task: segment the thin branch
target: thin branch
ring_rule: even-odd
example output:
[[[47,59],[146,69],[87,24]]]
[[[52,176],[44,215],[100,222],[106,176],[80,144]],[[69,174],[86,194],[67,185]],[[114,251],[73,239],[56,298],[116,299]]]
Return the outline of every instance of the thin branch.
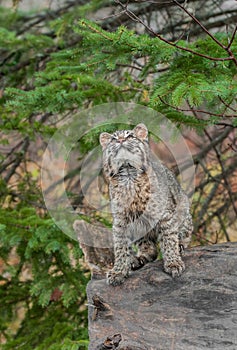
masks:
[[[22,149],[21,150],[17,155],[14,161],[14,163],[12,167],[8,173],[4,178],[4,179],[7,184],[8,182],[15,173],[16,170],[20,164],[28,148],[30,143],[29,138],[30,137],[26,137],[23,143]]]
[[[61,7],[55,10],[47,10],[36,15],[30,16],[24,18],[24,22],[30,24],[21,27],[21,28],[17,33],[17,35],[21,35],[26,32],[30,30],[31,28],[40,23],[46,21],[50,19],[58,18],[72,8],[79,5],[84,5],[88,2],[85,0],[74,0],[72,1],[68,1]],[[28,22],[33,21],[30,23]]]
[[[237,30],[237,24],[234,30],[231,38],[227,47],[227,49],[229,49],[233,43]]]
[[[193,160],[194,164],[198,165],[200,162],[200,160],[205,158],[205,157],[210,151],[215,146],[219,144],[224,140],[226,139],[226,138],[233,129],[231,126],[230,127],[226,127],[224,131],[216,136],[206,147],[197,154],[193,156]],[[189,163],[191,162],[184,162],[184,163],[179,165],[179,169],[182,171],[183,171],[189,168],[191,164]],[[176,167],[172,169],[175,173],[177,173],[176,168]],[[237,159],[236,162],[234,166],[234,169],[237,165]]]
[[[196,191],[203,190],[205,186],[209,185],[211,177],[212,181],[218,182],[220,183],[222,179],[222,174],[220,173],[216,175],[215,176],[211,175],[208,179],[202,182],[197,186],[196,187]],[[233,173],[236,169],[237,165],[237,158],[227,169],[226,167],[225,173],[226,171],[226,176],[233,174]]]
[[[50,193],[51,191],[55,190],[55,188],[59,185],[60,185],[66,181],[67,180],[79,174],[81,169],[81,165],[78,166],[78,167],[72,170],[67,174],[66,175],[65,177],[58,180],[52,184],[44,191],[44,195],[46,195]]]
[[[178,111],[185,112],[190,112],[201,113],[206,114],[212,116],[216,116],[224,118],[224,117],[229,118],[236,118],[237,116],[237,114],[223,114],[210,112],[203,110],[196,110],[192,108],[188,109],[184,109],[184,108],[177,107],[168,103],[160,96],[158,96],[158,97],[162,103]],[[199,117],[198,119],[200,119]]]
[[[233,112],[237,112],[237,109],[234,108],[228,104],[223,100],[221,96],[218,96],[219,99],[227,108],[228,109],[232,110]]]
[[[218,213],[217,212],[217,217],[218,217],[221,228],[224,233],[225,236],[227,241],[229,242],[231,241],[229,235],[227,231],[224,223],[220,214]]]
[[[212,40],[216,42],[218,46],[219,46],[224,49],[226,49],[226,47],[217,39],[212,35],[198,19],[190,12],[183,6],[177,1],[175,0],[172,1],[187,14],[188,14],[188,16],[192,18],[194,22],[198,24],[206,34],[212,38]]]
[[[217,217],[222,214],[226,211],[228,211],[231,203],[230,197],[229,199],[226,199],[225,203],[215,211],[211,213],[209,215],[207,220],[204,220],[198,225],[198,230],[204,226],[206,225],[206,221],[208,220],[210,223],[213,219],[213,218]],[[236,192],[233,196],[233,199],[236,200],[237,200],[237,194]]]
[[[12,156],[15,151],[16,153],[16,151],[19,147],[23,145],[24,140],[22,140],[13,147],[11,149],[5,156],[3,161],[1,162],[0,173],[2,172],[10,165],[14,162],[14,159],[11,159],[11,155]],[[7,162],[5,161],[8,160]],[[10,159],[8,159],[9,157]]]
[[[209,32],[196,17],[192,15],[189,11],[185,9],[185,7],[181,5],[178,1],[174,0],[172,1],[179,7],[193,19],[202,29],[207,35],[211,37],[214,42],[216,42],[216,44],[226,51],[233,62],[237,65],[237,60],[230,48],[230,47],[232,44],[237,30],[237,26],[236,26],[229,44],[230,45],[226,46],[224,45]]]
[[[215,182],[210,191],[206,197],[199,212],[197,216],[196,225],[204,217],[208,210],[208,208],[210,204],[213,200],[215,196],[219,186],[219,183]]]
[[[188,48],[178,45],[177,44],[166,39],[161,35],[157,33],[142,20],[134,13],[127,8],[127,4],[125,5],[119,0],[115,0],[115,2],[119,4],[124,10],[127,15],[132,21],[137,22],[141,24],[153,35],[169,45],[181,50],[184,51],[191,53],[194,55],[208,59],[214,61],[228,61],[230,60],[235,61],[235,57],[233,55],[229,55],[229,57],[222,58],[218,57],[213,57],[200,53]],[[236,61],[236,66],[237,64],[237,59]]]
[[[222,177],[224,181],[230,199],[230,203],[231,203],[233,208],[236,215],[237,217],[237,208],[235,204],[235,199],[234,201],[233,194],[231,188],[227,179],[227,175],[226,170],[223,164],[220,154],[217,149],[215,144],[213,147],[213,148],[216,154],[217,159],[220,165],[222,173]],[[204,130],[204,131],[210,142],[212,142],[212,138],[211,137],[207,131],[208,130]],[[197,117],[195,110],[193,110],[193,114]]]
[[[233,197],[232,191],[229,183],[227,179],[226,171],[222,161],[221,156],[216,146],[213,147],[213,148],[216,154],[216,156],[220,165],[224,182],[231,202],[231,203],[237,218],[237,209],[234,198]],[[205,129],[204,131],[210,141],[212,141],[212,139],[208,132]]]

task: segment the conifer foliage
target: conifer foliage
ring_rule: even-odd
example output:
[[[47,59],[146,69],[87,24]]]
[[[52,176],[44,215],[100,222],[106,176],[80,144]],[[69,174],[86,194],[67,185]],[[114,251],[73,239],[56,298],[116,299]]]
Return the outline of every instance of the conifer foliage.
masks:
[[[221,239],[230,240],[228,229],[234,223],[237,212],[237,193],[235,177],[237,144],[235,131],[237,126],[236,96],[237,92],[237,47],[235,19],[237,10],[224,6],[226,1],[143,1],[67,0],[50,9],[24,13],[18,8],[19,2],[15,0],[10,8],[0,7],[0,122],[1,130],[0,153],[0,191],[1,195],[0,224],[0,343],[4,349],[69,350],[86,349],[88,344],[85,288],[89,277],[78,243],[60,231],[48,214],[44,202],[40,186],[40,161],[49,139],[68,116],[77,113],[78,109],[98,105],[105,102],[130,101],[150,107],[164,114],[181,129],[193,130],[203,137],[204,145],[194,158],[199,176],[193,205],[196,239],[199,243],[212,241],[216,231],[221,232]],[[94,141],[100,130],[95,130],[81,141],[80,150],[86,153],[95,146]],[[67,175],[68,189],[73,194],[75,171]],[[91,217],[90,211],[83,209],[87,220],[100,218]],[[80,156],[78,162],[80,168]]]

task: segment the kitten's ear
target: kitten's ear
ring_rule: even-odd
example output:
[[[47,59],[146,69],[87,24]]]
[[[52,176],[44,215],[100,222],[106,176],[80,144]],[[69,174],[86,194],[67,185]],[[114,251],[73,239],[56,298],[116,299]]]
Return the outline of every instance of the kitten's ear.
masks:
[[[108,132],[104,132],[100,134],[100,138],[99,138],[101,146],[102,146],[102,149],[105,149],[111,138],[111,134],[107,133]]]
[[[148,130],[146,126],[142,123],[138,124],[134,129],[134,130],[136,137],[142,140],[144,140],[148,138]]]

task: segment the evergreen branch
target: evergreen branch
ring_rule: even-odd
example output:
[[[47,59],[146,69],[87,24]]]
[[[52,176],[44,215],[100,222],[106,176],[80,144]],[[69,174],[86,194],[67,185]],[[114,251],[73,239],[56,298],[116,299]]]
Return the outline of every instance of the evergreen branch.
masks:
[[[197,56],[213,61],[233,61],[237,66],[237,61],[232,52],[230,52],[230,49],[226,50],[228,52],[229,56],[230,57],[212,57],[193,50],[189,48],[176,44],[176,43],[166,39],[161,35],[157,33],[149,26],[135,14],[135,13],[128,9],[127,4],[123,4],[120,0],[115,0],[115,2],[119,4],[127,15],[132,21],[137,22],[143,25],[151,34],[167,44],[176,48],[180,50],[185,51]]]
[[[233,112],[237,112],[237,109],[234,108],[225,102],[221,96],[218,96],[219,99],[227,108],[228,109],[232,110]]]
[[[112,43],[113,41],[113,39],[107,35],[103,33],[103,32],[99,30],[95,27],[91,25],[87,22],[83,20],[79,23],[81,23],[81,25],[87,27],[92,31],[98,34],[107,40],[111,41]]]
[[[226,50],[228,53],[230,58],[234,63],[237,67],[237,59],[234,54],[230,48],[229,44],[226,48]]]
[[[237,114],[225,114],[209,112],[204,110],[198,109],[193,109],[191,106],[190,109],[186,109],[178,107],[175,106],[170,104],[165,101],[164,100],[161,96],[158,96],[158,97],[162,103],[178,111],[183,112],[187,112],[202,113],[207,115],[220,117],[225,118],[236,118],[237,116]],[[199,116],[198,119],[200,119]]]
[[[160,34],[164,35],[172,33],[174,41],[180,36],[175,34],[181,30],[183,33],[183,27],[190,24],[190,20],[184,20],[174,21],[173,15],[169,13],[169,8],[176,6],[172,1],[167,2],[159,1],[161,2],[151,1],[142,1],[146,4],[142,6],[136,1],[131,1],[128,3],[134,3],[138,6],[132,11],[138,16],[143,15],[145,11],[150,14],[151,13],[155,13],[158,11],[166,10],[167,15],[171,17],[171,25],[166,25],[160,29]],[[223,26],[223,15],[226,15],[225,22],[228,23],[236,23],[236,9],[227,8],[226,10],[221,9],[221,11],[216,12],[209,11],[199,14],[199,20],[205,21],[205,26],[207,29],[216,28]],[[126,18],[128,19],[124,10],[114,15],[110,15],[106,20],[101,19],[101,28],[112,31],[116,29],[118,26],[126,24]],[[195,37],[203,31],[200,27],[193,28],[195,29],[189,28],[189,36],[192,35]],[[192,2],[198,2],[198,0],[192,0]],[[184,3],[186,1],[180,1],[180,3]],[[212,21],[208,22],[211,17]],[[214,22],[213,18],[217,18]],[[116,21],[113,19],[116,18]]]
[[[12,73],[17,72],[22,69],[30,65],[32,61],[32,58],[30,58],[18,63],[8,68],[8,72],[6,74]],[[48,59],[51,55],[51,54],[61,50],[61,47],[57,45],[51,47],[46,49],[41,55],[40,60],[41,65],[42,65],[44,61]],[[70,41],[68,41],[67,46],[68,49],[81,41],[81,37],[77,37]],[[0,73],[3,75],[5,75],[4,73]]]

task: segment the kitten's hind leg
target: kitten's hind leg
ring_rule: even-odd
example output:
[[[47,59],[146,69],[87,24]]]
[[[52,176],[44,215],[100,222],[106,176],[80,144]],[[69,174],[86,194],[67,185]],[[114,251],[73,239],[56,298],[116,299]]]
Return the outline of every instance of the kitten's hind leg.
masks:
[[[192,218],[190,214],[188,214],[183,223],[183,225],[179,232],[179,244],[180,254],[183,255],[184,249],[188,247],[191,241],[193,229]]]
[[[131,270],[135,270],[139,269],[149,262],[150,262],[154,261],[157,257],[157,245],[156,240],[153,239],[147,235],[143,237],[136,241],[132,243],[130,247],[131,259]],[[132,249],[134,245],[136,250],[137,248],[136,256],[135,253]]]

